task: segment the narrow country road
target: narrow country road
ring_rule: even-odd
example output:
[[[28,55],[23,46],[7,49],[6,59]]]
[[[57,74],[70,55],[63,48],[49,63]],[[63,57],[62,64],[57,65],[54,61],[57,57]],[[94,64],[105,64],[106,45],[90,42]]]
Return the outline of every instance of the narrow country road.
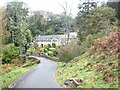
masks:
[[[41,62],[39,65],[32,70],[26,74],[11,87],[14,88],[61,88],[61,87],[57,82],[55,78],[55,74],[57,67],[57,63],[54,62],[45,58],[40,58]]]

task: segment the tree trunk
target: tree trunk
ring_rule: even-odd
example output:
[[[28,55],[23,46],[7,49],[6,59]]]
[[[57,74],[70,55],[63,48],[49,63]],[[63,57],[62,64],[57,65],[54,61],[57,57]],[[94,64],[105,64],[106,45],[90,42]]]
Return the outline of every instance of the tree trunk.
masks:
[[[20,58],[23,64],[23,60],[22,56],[23,52],[21,44],[20,47]]]

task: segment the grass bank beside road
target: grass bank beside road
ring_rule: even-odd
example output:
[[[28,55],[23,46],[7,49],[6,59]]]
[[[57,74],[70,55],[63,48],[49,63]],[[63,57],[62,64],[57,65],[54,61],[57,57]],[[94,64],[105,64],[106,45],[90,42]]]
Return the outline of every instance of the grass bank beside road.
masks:
[[[7,88],[12,85],[13,81],[14,82],[27,72],[34,68],[37,64],[34,64],[34,65],[22,68],[18,68],[10,72],[4,74],[0,76],[0,82],[1,88],[0,86],[1,90],[3,88]]]
[[[85,54],[83,55],[82,56],[77,58],[77,61],[74,62],[74,60],[68,63],[59,62],[59,66],[58,68],[56,77],[58,82],[63,86],[65,80],[72,78],[76,78],[84,80],[83,81],[83,83],[79,86],[76,88],[118,88],[118,69],[116,68],[113,69],[112,67],[108,65],[105,64],[109,63],[109,59],[110,61],[114,61],[113,60],[117,62],[117,60],[112,59],[114,58],[109,58],[108,60],[104,61],[103,60],[99,62],[99,60],[97,60],[97,59],[93,61],[94,60],[90,60],[89,56],[86,55],[88,54]],[[100,69],[103,68],[105,69]],[[112,69],[110,69],[111,67]],[[109,76],[110,75],[112,76]]]
[[[120,32],[118,31],[114,31],[110,33],[108,34],[110,35],[100,38],[96,39],[92,45],[88,48],[87,47],[87,51],[81,55],[78,56],[73,59],[67,61],[69,62],[65,63],[67,62],[61,62],[59,65],[57,72],[57,80],[61,83],[59,84],[63,85],[65,80],[67,79],[74,78],[82,79],[83,81],[83,83],[76,88],[118,88],[119,80],[120,79],[119,74],[119,69],[120,63],[119,65],[118,57],[120,54],[118,47],[120,43],[119,38]],[[66,58],[68,56],[67,54]]]

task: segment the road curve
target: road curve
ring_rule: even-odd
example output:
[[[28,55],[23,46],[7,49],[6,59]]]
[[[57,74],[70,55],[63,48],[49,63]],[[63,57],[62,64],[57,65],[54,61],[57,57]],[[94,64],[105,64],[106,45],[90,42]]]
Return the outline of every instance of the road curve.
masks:
[[[55,78],[55,74],[57,67],[57,63],[55,63],[55,62],[45,58],[40,57],[41,63],[36,67],[32,70],[20,78],[12,87],[13,88],[61,88],[61,87],[57,82]]]

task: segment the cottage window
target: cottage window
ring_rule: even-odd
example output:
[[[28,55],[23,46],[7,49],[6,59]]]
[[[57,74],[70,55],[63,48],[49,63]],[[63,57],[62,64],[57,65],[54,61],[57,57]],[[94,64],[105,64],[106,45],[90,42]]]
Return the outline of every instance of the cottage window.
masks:
[[[42,49],[43,48],[43,44],[41,44]]]

